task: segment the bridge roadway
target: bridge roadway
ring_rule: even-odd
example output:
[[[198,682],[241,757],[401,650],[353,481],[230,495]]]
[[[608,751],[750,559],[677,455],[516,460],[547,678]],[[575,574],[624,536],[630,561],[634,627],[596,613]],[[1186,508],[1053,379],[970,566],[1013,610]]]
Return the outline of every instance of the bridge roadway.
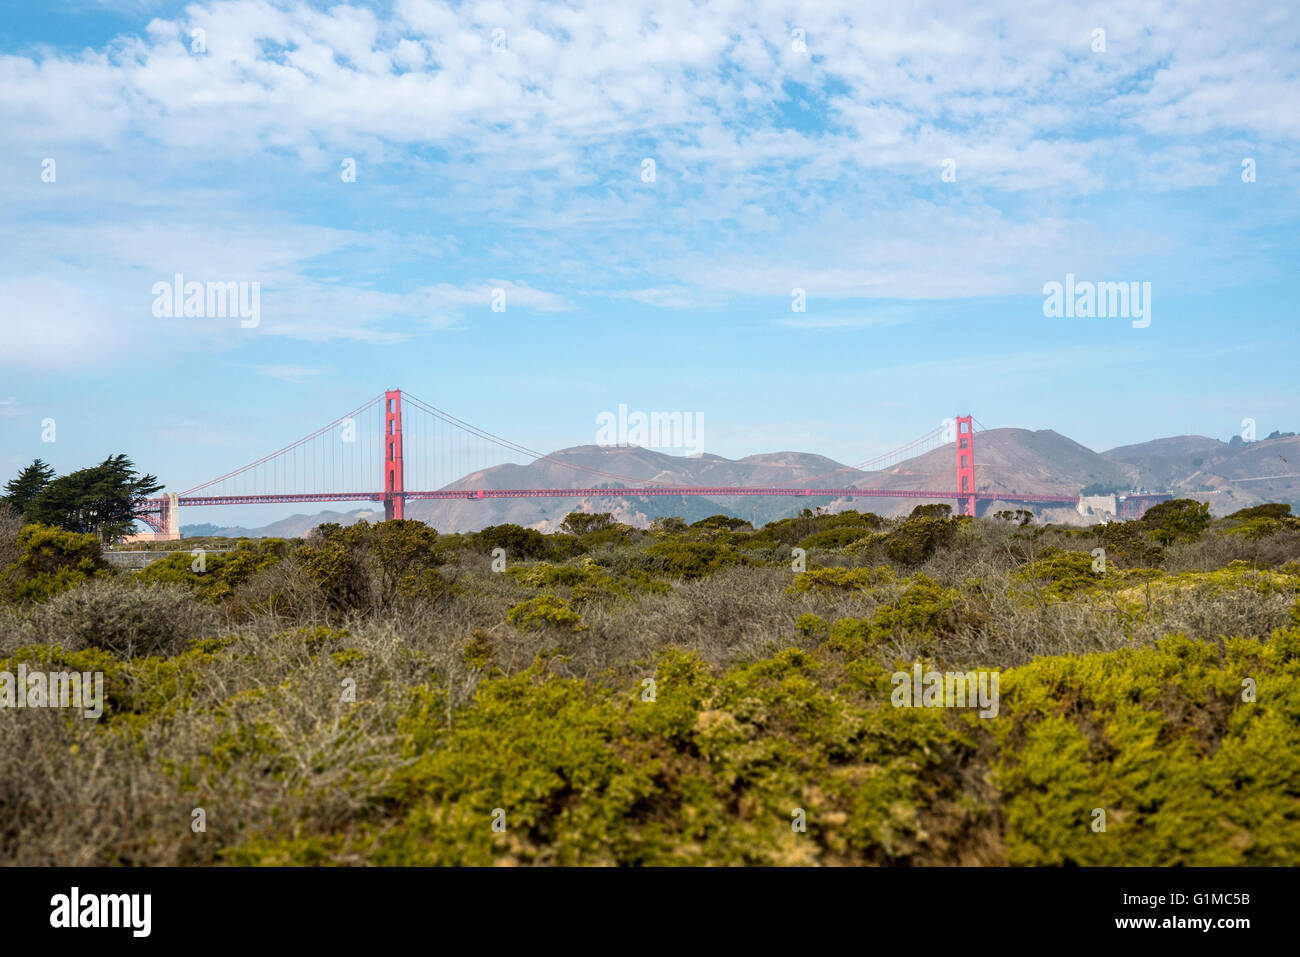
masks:
[[[774,497],[807,497],[914,498],[956,500],[969,497],[971,493],[960,493],[954,490],[909,490],[853,488],[777,487],[679,487],[669,486],[592,488],[516,489],[483,489],[420,491],[406,491],[396,494],[408,500],[463,500],[538,498],[639,497],[706,496],[713,497],[751,496]],[[180,506],[209,506],[213,505],[351,501],[382,502],[386,496],[383,492],[337,492],[333,493],[304,493],[222,496],[182,496],[177,499]],[[975,498],[1011,502],[1076,505],[1078,496],[1034,495],[1008,492],[1000,493],[975,493]]]

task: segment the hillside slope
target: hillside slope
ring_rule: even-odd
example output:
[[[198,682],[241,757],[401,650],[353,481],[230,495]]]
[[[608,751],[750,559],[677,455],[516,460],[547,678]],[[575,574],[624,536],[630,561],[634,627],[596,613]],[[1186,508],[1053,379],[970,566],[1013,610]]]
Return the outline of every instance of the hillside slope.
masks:
[[[1300,508],[1300,435],[1233,444],[1199,436],[1182,436],[1155,440],[1109,450],[1103,456],[1136,469],[1135,480],[1140,485],[1208,499],[1215,514],[1221,515],[1266,501],[1286,502]]]

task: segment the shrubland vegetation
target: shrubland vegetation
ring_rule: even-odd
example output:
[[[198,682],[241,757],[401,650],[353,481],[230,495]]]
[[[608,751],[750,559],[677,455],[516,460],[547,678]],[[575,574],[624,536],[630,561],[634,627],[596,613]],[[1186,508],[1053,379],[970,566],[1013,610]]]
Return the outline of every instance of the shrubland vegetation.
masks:
[[[304,540],[244,540],[195,559],[192,540],[139,573],[109,569],[94,535],[0,516],[0,669],[102,671],[107,702],[98,722],[58,709],[0,710],[0,858],[20,864],[1297,864],[1300,855],[1300,520],[1273,504],[1214,521],[1193,501],[1157,505],[1142,520],[1083,529],[1038,527],[1016,512],[975,520],[928,505],[897,521],[859,512],[794,517],[756,528],[727,516],[634,529],[601,515],[572,515],[554,536],[510,525],[450,536],[413,521],[320,527]],[[972,708],[894,708],[892,673],[924,669],[1000,673],[998,716],[981,719]],[[193,831],[194,809],[203,808],[207,830]]]

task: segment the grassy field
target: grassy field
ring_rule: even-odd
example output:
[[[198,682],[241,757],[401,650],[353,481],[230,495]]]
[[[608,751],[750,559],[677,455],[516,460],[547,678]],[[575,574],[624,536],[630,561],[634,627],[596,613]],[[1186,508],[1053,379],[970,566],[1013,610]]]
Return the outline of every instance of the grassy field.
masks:
[[[1193,503],[1172,502],[1135,521],[1082,530],[1021,525],[1015,516],[963,519],[929,505],[898,521],[854,512],[783,520],[755,530],[737,519],[663,520],[647,531],[576,515],[557,536],[504,525],[470,535],[441,535],[415,521],[322,527],[305,540],[259,540],[195,558],[190,548],[229,548],[228,540],[195,542],[140,572],[110,570],[93,538],[0,520],[0,670],[102,672],[106,702],[98,721],[58,708],[0,708],[0,859],[19,864],[922,865],[1294,865],[1300,862],[1300,521],[1272,505],[1214,521]],[[995,717],[941,695],[921,707],[897,706],[901,672],[910,681],[915,667],[998,679]]]

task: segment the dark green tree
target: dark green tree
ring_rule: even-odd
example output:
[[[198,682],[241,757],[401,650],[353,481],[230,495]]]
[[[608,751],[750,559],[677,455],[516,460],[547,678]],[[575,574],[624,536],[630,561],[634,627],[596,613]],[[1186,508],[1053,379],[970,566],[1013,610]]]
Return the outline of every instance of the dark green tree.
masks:
[[[133,512],[135,500],[154,494],[163,487],[152,474],[139,475],[131,460],[122,454],[107,458],[97,466],[79,470],[49,482],[31,503],[26,513],[27,519],[80,533],[93,533],[103,542],[114,541],[128,534],[134,526]]]
[[[54,478],[55,470],[41,459],[37,458],[4,486],[5,494],[0,500],[0,504],[5,504],[20,515],[24,515],[31,504]]]
[[[1151,536],[1162,545],[1169,545],[1176,541],[1196,541],[1211,521],[1208,504],[1189,499],[1175,499],[1156,504],[1147,510],[1140,520],[1141,525],[1150,530]]]
[[[605,530],[609,528],[614,524],[611,513],[592,513],[570,512],[559,527],[560,531],[577,536],[581,536]]]

